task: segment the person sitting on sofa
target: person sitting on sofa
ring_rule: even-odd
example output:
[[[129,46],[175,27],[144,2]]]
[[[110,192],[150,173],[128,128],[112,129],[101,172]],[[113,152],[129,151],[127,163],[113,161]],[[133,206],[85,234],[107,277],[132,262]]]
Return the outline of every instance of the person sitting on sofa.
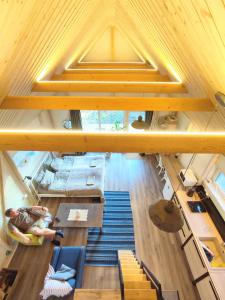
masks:
[[[47,228],[45,228],[44,224],[44,220],[47,216],[49,219],[48,209],[47,207],[37,206],[33,206],[31,207],[25,207],[16,209],[10,208],[5,211],[5,215],[10,218],[8,223],[8,227],[10,231],[14,233],[18,238],[22,238],[25,243],[29,244],[30,238],[25,235],[25,233],[30,233],[37,236],[42,236],[47,238],[51,240],[55,245],[59,246],[60,242],[54,238],[58,237],[64,238],[64,233],[60,230],[54,230]]]

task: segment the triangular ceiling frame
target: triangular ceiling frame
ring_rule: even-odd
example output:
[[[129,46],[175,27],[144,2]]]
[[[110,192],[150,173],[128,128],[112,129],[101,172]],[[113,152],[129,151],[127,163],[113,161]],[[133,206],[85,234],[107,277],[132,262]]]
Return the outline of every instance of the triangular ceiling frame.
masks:
[[[111,24],[107,26],[103,32],[101,30],[101,34],[97,36],[98,37],[94,39],[93,43],[91,43],[87,50],[82,55],[78,61],[78,63],[84,63],[83,61],[84,59],[90,52],[96,44],[100,38],[104,35],[107,30],[112,30],[112,28],[116,29],[123,38],[127,42],[129,46],[132,50],[137,56],[139,58],[140,62],[144,63],[146,62],[144,58],[141,54],[140,52],[134,45],[126,35],[119,27],[119,26],[112,24]],[[125,63],[129,63],[129,61],[124,61]]]

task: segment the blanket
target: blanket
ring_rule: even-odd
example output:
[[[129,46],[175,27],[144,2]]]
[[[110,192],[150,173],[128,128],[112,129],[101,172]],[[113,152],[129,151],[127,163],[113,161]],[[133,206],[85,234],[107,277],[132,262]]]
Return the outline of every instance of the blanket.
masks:
[[[48,297],[53,296],[62,297],[69,294],[73,289],[67,281],[62,281],[51,279],[50,280],[50,276],[53,276],[55,273],[54,268],[50,265],[44,281],[44,287],[40,294],[43,300],[46,300]]]

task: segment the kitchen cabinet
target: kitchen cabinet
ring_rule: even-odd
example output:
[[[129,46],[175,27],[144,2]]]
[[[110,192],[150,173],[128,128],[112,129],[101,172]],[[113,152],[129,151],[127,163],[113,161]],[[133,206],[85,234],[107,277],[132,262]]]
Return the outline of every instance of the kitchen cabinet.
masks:
[[[187,258],[191,272],[193,276],[193,279],[197,279],[198,278],[207,272],[207,268],[201,253],[199,249],[196,241],[194,237],[191,237],[191,238],[184,247],[185,254]]]
[[[217,300],[221,299],[217,293],[216,289],[210,277],[208,276],[200,281],[196,284],[198,291],[200,295],[201,299],[213,300]],[[225,295],[224,298],[222,299],[225,299]]]

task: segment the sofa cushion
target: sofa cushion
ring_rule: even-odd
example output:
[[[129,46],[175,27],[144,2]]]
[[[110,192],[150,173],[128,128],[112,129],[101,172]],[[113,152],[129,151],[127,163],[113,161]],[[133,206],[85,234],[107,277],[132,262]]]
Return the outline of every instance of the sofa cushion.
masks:
[[[63,264],[67,265],[69,267],[77,270],[77,266],[79,261],[81,252],[81,248],[79,247],[73,247],[67,246],[69,247],[62,247],[60,253],[56,266],[55,270],[57,271],[61,266]]]
[[[53,255],[52,256],[51,263],[50,263],[51,265],[54,269],[56,272],[56,267],[59,257],[61,249],[60,247],[54,247]]]

